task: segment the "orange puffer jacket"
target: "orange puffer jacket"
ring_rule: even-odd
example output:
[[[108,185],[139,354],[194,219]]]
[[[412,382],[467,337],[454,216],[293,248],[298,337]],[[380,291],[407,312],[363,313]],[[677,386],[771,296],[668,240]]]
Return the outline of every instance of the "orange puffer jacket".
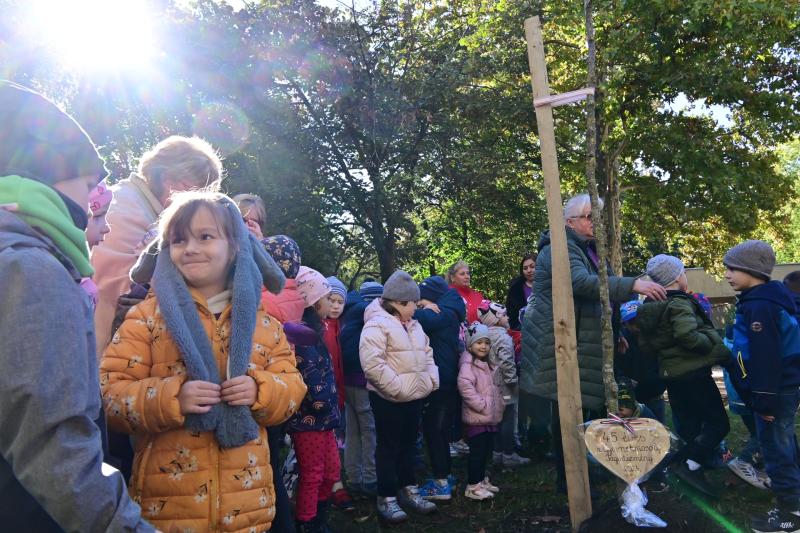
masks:
[[[262,429],[257,439],[237,448],[220,449],[212,432],[192,433],[185,429],[177,395],[187,376],[182,357],[161,317],[156,299],[151,293],[144,301],[132,308],[104,354],[101,364],[100,379],[108,425],[116,431],[134,434],[135,454],[130,489],[131,496],[141,505],[144,517],[162,531],[229,532],[261,532],[269,530],[274,516],[274,489],[265,427],[281,424],[295,413],[306,393],[306,387],[296,367],[295,358],[279,322],[259,308],[249,372],[258,385],[257,400],[250,410]],[[203,297],[192,292],[203,325],[211,341],[220,376],[226,376],[231,309],[229,304],[217,320],[210,312]]]

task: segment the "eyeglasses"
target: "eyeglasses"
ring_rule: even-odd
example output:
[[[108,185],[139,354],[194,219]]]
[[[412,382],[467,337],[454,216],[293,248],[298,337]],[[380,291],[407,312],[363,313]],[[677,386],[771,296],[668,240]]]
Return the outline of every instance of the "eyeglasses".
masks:
[[[582,218],[587,220],[590,221],[592,220],[592,213],[587,213],[589,214],[569,217],[571,219],[573,219]]]

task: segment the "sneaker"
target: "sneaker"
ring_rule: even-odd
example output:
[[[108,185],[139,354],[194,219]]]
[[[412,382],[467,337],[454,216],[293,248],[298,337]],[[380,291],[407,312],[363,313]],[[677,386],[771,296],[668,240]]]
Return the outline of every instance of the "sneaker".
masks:
[[[763,515],[751,517],[751,528],[754,533],[795,533],[800,531],[800,519],[792,513],[783,512],[778,508],[773,508]]]
[[[505,454],[502,455],[502,462],[503,466],[509,467],[513,467],[522,466],[530,464],[531,460],[527,458],[519,456],[516,452],[509,455]]]
[[[492,459],[493,464],[497,466],[502,466],[503,462],[503,456],[502,452],[493,452]]]
[[[493,498],[494,494],[485,488],[482,483],[478,483],[473,485],[467,485],[464,495],[466,498],[478,501],[481,501]]]
[[[449,501],[452,497],[452,488],[446,479],[444,482],[444,486],[434,479],[429,479],[424,485],[419,488],[419,492],[422,498],[427,500],[442,501]]]
[[[729,469],[740,478],[751,485],[760,489],[764,489],[768,488],[764,484],[764,480],[759,477],[758,472],[753,465],[737,457],[735,457],[727,463]]]
[[[377,509],[379,517],[382,521],[391,524],[397,524],[405,522],[408,518],[407,514],[403,511],[398,502],[397,498],[393,497],[383,497],[377,496]]]
[[[469,447],[467,443],[462,439],[456,442],[450,444],[457,451],[459,455],[464,456],[469,455]]]
[[[716,498],[718,495],[716,490],[710,484],[706,478],[703,469],[699,468],[693,471],[689,469],[688,465],[684,462],[681,462],[674,470],[675,475],[681,480],[696,490],[705,495],[712,498]]]
[[[416,512],[422,514],[429,514],[436,511],[436,505],[432,502],[426,500],[421,497],[419,489],[416,485],[411,485],[403,488],[399,491],[399,501],[402,506],[410,508]]]
[[[450,457],[453,458],[459,457],[459,452],[456,448],[453,443],[450,443],[449,448]]]
[[[346,512],[351,512],[355,510],[355,507],[352,498],[346,489],[342,487],[332,493],[332,502],[335,507],[340,510]]]
[[[495,494],[499,493],[500,489],[496,486],[491,483],[488,477],[485,477],[483,481],[479,484],[481,484],[483,488],[492,493]]]

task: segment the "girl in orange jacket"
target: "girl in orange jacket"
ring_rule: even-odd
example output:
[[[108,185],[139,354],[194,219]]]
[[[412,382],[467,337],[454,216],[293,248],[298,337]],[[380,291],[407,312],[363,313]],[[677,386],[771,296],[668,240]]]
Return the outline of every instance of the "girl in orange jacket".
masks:
[[[262,311],[259,303],[263,276],[283,276],[244,227],[241,214],[229,198],[219,193],[191,192],[174,196],[159,225],[160,248],[152,280],[153,290],[145,300],[132,308],[104,354],[100,374],[105,409],[111,428],[133,435],[135,454],[130,491],[149,521],[164,531],[262,532],[269,530],[274,513],[274,494],[265,427],[282,423],[294,414],[307,391],[279,322]]]

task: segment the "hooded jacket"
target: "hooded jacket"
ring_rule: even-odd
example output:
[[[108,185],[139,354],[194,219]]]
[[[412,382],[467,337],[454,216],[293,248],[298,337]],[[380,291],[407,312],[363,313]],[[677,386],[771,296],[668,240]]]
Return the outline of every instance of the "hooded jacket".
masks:
[[[140,507],[130,499],[120,472],[106,475],[102,472],[103,453],[101,435],[95,420],[100,414],[100,397],[92,311],[88,298],[79,285],[81,275],[52,242],[14,214],[0,209],[0,296],[4,310],[0,316],[0,386],[0,522],[4,530],[45,532],[72,531],[90,532],[123,531],[151,532],[155,529],[142,518]]]
[[[405,326],[400,320],[383,309],[380,297],[368,305],[364,315],[365,324],[361,334],[359,349],[361,364],[368,382],[367,388],[375,392],[386,400],[397,403],[407,402],[427,397],[432,392],[439,388],[439,374],[428,339],[419,323],[412,318]]]
[[[490,366],[488,362],[474,358],[470,353],[465,351],[460,358],[460,368],[458,378],[458,388],[462,398],[462,420],[465,424],[473,426],[496,425],[502,421],[503,414],[505,407],[500,391],[495,382],[496,367]]]
[[[577,350],[583,408],[602,409],[605,404],[605,394],[602,376],[602,333],[598,267],[590,257],[589,251],[594,242],[580,236],[567,226],[566,233],[572,284],[577,340]],[[540,239],[536,274],[534,282],[534,302],[525,314],[523,326],[523,343],[520,376],[520,388],[525,392],[556,401],[557,397],[555,342],[553,321],[552,264],[550,235],[548,230]],[[612,302],[626,301],[632,292],[634,278],[614,276],[609,267],[609,294]],[[618,314],[613,321],[618,324]]]
[[[238,447],[221,449],[213,431],[195,433],[185,428],[185,417],[181,412],[177,394],[188,376],[184,359],[161,314],[157,298],[152,294],[132,308],[104,354],[101,365],[100,380],[109,427],[119,432],[135,435],[135,459],[130,485],[132,494],[141,503],[144,515],[163,531],[183,529],[241,532],[255,526],[258,531],[269,530],[274,514],[274,490],[266,427],[281,424],[295,413],[307,391],[296,365],[295,358],[278,321],[264,312],[259,305],[247,374],[257,383],[257,397],[250,411],[258,426],[258,437]],[[203,328],[208,336],[219,375],[226,376],[231,338],[231,303],[227,305],[218,318],[210,310],[206,299],[194,291],[190,291]]]
[[[340,318],[341,326],[339,337],[341,345],[344,380],[346,386],[366,387],[366,379],[362,370],[359,352],[359,346],[361,334],[364,324],[364,312],[370,302],[362,298],[359,291],[350,291],[347,295],[343,312]]]
[[[304,300],[297,290],[295,279],[291,278],[287,278],[286,283],[282,290],[278,294],[274,294],[265,288],[262,292],[262,304],[267,313],[276,318],[282,323],[301,321],[306,304]]]
[[[503,400],[506,405],[517,403],[518,393],[517,387],[518,381],[518,377],[514,354],[513,340],[505,328],[498,326],[489,327],[490,349],[489,360],[492,366],[498,370],[495,373],[495,383],[500,391]]]
[[[669,290],[665,301],[655,301],[647,300],[637,311],[636,322],[640,329],[639,343],[642,350],[656,354],[658,358],[660,377],[666,380],[684,377],[696,371],[727,362],[731,354],[724,345],[722,339],[715,329],[711,320],[695,298],[681,290]]]
[[[337,389],[331,357],[319,333],[304,323],[288,323],[283,326],[289,341],[294,345],[298,368],[307,387],[307,392],[297,412],[290,420],[287,426],[287,432],[324,431],[339,427],[340,417]]]
[[[442,390],[456,391],[457,387],[457,379],[459,366],[460,350],[459,336],[461,324],[466,319],[466,308],[463,300],[455,290],[449,289],[434,302],[441,308],[439,314],[429,309],[419,309],[414,313],[414,317],[421,325],[429,340],[433,353],[434,360],[439,371],[440,386]]]
[[[771,281],[742,292],[737,302],[732,354],[733,362],[729,367],[731,380],[745,402],[756,412],[763,415],[773,415],[777,409],[778,393],[783,389],[797,387],[800,383],[800,337],[794,300],[791,294],[781,282]]]

